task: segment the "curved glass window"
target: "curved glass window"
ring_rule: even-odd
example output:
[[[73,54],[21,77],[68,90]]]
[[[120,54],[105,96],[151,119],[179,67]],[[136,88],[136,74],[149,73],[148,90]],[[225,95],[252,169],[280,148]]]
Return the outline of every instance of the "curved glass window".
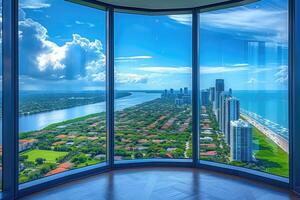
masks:
[[[201,117],[200,150],[200,159],[253,169],[284,177],[289,177],[288,142],[288,33],[288,0],[263,0],[244,6],[203,13],[200,14],[200,70],[201,108],[200,113]]]
[[[191,158],[191,63],[191,30],[190,15],[186,16],[151,16],[116,13],[115,16],[115,98],[115,141],[115,160],[148,159],[156,159],[160,158],[171,159],[182,159]]]
[[[105,12],[91,8],[85,7],[61,0],[43,1],[33,1],[21,0],[19,4],[19,135],[19,182],[22,183],[74,169],[85,167],[106,161],[106,106],[105,33]]]

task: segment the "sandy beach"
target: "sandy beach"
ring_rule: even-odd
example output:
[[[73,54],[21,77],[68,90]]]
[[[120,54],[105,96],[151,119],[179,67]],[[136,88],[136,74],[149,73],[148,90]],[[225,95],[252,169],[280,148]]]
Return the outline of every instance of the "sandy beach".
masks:
[[[289,151],[289,145],[287,140],[281,136],[277,134],[273,131],[260,123],[247,115],[241,113],[241,117],[243,118],[255,127],[265,135],[273,141],[282,149],[286,152],[288,153]]]

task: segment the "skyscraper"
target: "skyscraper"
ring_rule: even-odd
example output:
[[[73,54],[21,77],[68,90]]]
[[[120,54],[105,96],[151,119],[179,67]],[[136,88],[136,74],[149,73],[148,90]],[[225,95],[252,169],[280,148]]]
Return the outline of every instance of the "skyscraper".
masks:
[[[233,160],[237,161],[248,162],[252,161],[252,126],[248,123],[244,121],[241,119],[238,120],[230,122],[230,151],[230,159]]]
[[[209,90],[202,90],[201,93],[201,105],[204,106],[208,106],[209,104]]]
[[[215,87],[212,87],[208,90],[210,90],[210,95],[209,99],[212,104],[215,100]]]
[[[224,79],[216,79],[215,88],[215,95],[214,110],[216,117],[217,115],[217,119],[219,122],[218,116],[219,118],[218,112],[219,114],[219,104],[221,91],[222,93],[224,90]]]
[[[225,129],[225,107],[226,99],[232,96],[231,95],[229,92],[222,92],[219,96],[219,102],[218,117],[218,121],[220,130],[224,133]]]
[[[184,95],[188,95],[188,88],[186,86],[184,89]]]
[[[221,130],[224,132],[225,136],[225,142],[230,145],[230,121],[235,121],[239,119],[240,111],[240,103],[238,99],[234,97],[230,97],[226,99],[225,104],[225,109],[224,126],[224,130]]]

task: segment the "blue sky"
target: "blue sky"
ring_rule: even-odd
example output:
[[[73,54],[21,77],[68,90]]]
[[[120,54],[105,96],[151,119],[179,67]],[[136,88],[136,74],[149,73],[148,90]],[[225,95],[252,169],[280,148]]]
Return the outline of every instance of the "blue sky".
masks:
[[[20,54],[20,89],[25,90],[88,90],[103,89],[105,85],[105,12],[60,0],[20,0],[20,20],[19,24]],[[286,0],[266,0],[251,5],[206,13],[200,14],[200,71],[202,88],[210,87],[216,78],[224,78],[226,86],[237,90],[246,89],[250,90],[263,89],[287,89],[287,7]],[[115,17],[115,80],[117,89],[155,89],[191,87],[191,15],[161,16],[146,16],[117,13]]]

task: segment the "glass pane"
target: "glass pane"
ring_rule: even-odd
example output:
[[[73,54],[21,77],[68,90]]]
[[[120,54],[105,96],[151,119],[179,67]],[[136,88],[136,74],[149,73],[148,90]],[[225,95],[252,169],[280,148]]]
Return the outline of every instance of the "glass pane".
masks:
[[[19,130],[20,134],[19,147],[19,182],[23,183],[70,170],[92,165],[106,161],[106,126],[105,113],[106,109],[105,72],[105,12],[91,8],[85,7],[61,0],[44,1],[44,3],[32,1],[21,0],[19,6],[19,46],[20,52],[19,66],[20,70],[19,79]]]
[[[152,16],[136,15],[116,13],[115,18],[115,115],[115,160],[147,159],[152,158],[183,159],[191,157],[191,40],[191,30],[190,15],[162,16]]]
[[[256,3],[238,7],[204,13],[200,14],[200,60],[201,112],[200,159],[249,168],[285,177],[289,177],[288,142],[288,0],[263,0]]]

